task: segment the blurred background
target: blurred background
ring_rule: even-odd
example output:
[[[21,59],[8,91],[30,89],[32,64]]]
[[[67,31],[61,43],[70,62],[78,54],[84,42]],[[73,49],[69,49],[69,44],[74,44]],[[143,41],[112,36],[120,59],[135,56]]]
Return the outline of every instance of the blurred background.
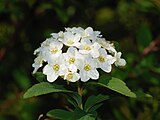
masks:
[[[57,32],[64,30],[65,27],[79,26],[85,28],[89,26],[93,27],[94,30],[99,30],[107,40],[115,41],[116,46],[118,43],[118,49],[123,53],[122,57],[126,59],[127,65],[123,68],[114,68],[111,75],[119,78],[125,81],[128,87],[133,91],[138,91],[138,94],[142,94],[143,91],[152,95],[152,98],[143,98],[133,99],[125,97],[113,92],[99,88],[99,91],[111,95],[111,99],[106,101],[104,105],[98,110],[99,116],[104,120],[160,120],[160,0],[0,0],[0,120],[37,120],[39,116],[54,108],[64,108],[65,102],[66,102],[62,96],[58,94],[51,94],[29,99],[23,99],[24,92],[30,87],[38,82],[32,74],[33,69],[31,65],[34,61],[35,56],[33,55],[33,51],[40,46],[40,43],[50,36],[50,33]],[[45,119],[45,116],[40,119]]]

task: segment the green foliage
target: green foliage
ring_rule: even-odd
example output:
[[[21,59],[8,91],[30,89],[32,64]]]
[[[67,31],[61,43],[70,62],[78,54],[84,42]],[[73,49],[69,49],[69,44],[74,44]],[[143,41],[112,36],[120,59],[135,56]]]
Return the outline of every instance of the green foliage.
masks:
[[[132,92],[131,91],[126,85],[126,83],[121,80],[117,78],[111,77],[105,78],[101,77],[99,80],[99,82],[91,82],[91,86],[92,84],[97,85],[103,87],[105,87],[109,89],[117,92],[121,94],[129,97],[136,98],[136,94]]]
[[[70,104],[71,104],[76,108],[80,108],[82,104],[82,99],[80,95],[76,93],[71,93],[73,94],[70,94],[68,99],[67,99]]]
[[[67,90],[61,86],[60,85],[52,84],[51,84],[47,82],[43,82],[39,83],[35,85],[34,85],[29,89],[28,89],[24,95],[24,98],[28,98],[41,95],[50,93],[59,92],[72,92],[68,90]]]
[[[99,94],[100,95],[94,96],[90,96],[87,100],[84,106],[84,110],[87,112],[93,112],[97,109],[103,104],[100,103],[110,98],[108,96]]]
[[[50,117],[62,120],[71,120],[72,118],[72,114],[73,116],[72,112],[67,111],[65,110],[59,109],[56,109],[49,111],[47,114],[48,117]]]
[[[59,109],[55,109],[50,111],[47,113],[47,117],[48,116],[52,118],[55,118],[61,120],[95,120],[96,119],[92,114],[84,112],[85,111],[78,109],[73,110],[75,111],[70,111],[70,112],[65,110]]]

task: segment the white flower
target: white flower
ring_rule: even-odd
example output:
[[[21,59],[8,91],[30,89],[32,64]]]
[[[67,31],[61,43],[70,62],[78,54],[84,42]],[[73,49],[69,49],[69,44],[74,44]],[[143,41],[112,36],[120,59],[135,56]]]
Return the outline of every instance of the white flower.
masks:
[[[120,52],[119,52],[115,54],[116,62],[115,60],[115,65],[118,66],[125,66],[126,64],[126,63],[125,59],[122,59],[121,57],[122,53]]]
[[[39,68],[42,67],[43,59],[41,55],[40,55],[34,59],[34,64],[33,62],[32,67],[34,67],[34,69],[33,74],[36,73]]]
[[[112,69],[111,65],[116,61],[116,58],[112,56],[107,54],[106,50],[103,48],[101,48],[99,49],[100,55],[96,60],[97,60],[97,67],[101,68],[102,70],[108,73],[111,72],[111,67]]]
[[[50,54],[55,56],[55,57],[60,55],[62,53],[62,49],[63,45],[62,43],[56,40],[52,40],[54,41],[50,42],[49,47],[48,47],[50,51]]]
[[[84,29],[80,27],[75,27],[71,28],[66,28],[64,29],[68,32],[70,32],[74,34],[82,34],[84,31]]]
[[[97,42],[104,48],[107,50],[108,50],[108,52],[114,55],[117,51],[116,51],[114,46],[113,43],[112,43],[109,41],[107,41],[103,38],[99,38],[95,41]]]
[[[53,82],[59,77],[57,76],[61,76],[64,75],[67,71],[67,69],[64,63],[64,59],[62,55],[58,56],[60,57],[55,58],[50,58],[51,60],[50,59],[50,63],[47,64],[43,69],[43,74],[47,75],[47,79],[49,82]]]
[[[81,42],[81,46],[79,48],[80,50],[78,51],[82,54],[92,54],[90,55],[94,58],[97,58],[99,55],[99,51],[97,50],[101,47],[99,43],[96,42],[92,44],[90,40],[86,39],[82,39]]]
[[[64,39],[63,37],[62,42],[67,46],[77,46],[75,47],[80,46],[80,43],[79,43],[81,36],[80,34],[74,34],[70,32],[65,32],[64,35]]]
[[[33,62],[32,67],[34,67],[33,75],[35,73],[36,73],[39,68],[42,67],[43,61],[44,63],[47,59],[48,54],[48,50],[44,47],[41,47],[37,49],[34,51],[35,56],[37,53],[37,56],[34,60],[34,64]]]
[[[82,34],[83,39],[84,38],[87,38],[93,41],[94,43],[95,41],[97,38],[97,37],[101,37],[100,32],[101,31],[92,31],[94,30],[90,27],[87,27]]]
[[[83,37],[90,37],[94,32],[92,28],[90,27],[88,27],[84,30]]]
[[[45,65],[43,69],[43,74],[47,75],[47,80],[50,82],[54,82],[59,76],[68,81],[73,82],[80,80],[84,82],[88,81],[90,79],[94,79],[94,80],[99,78],[99,73],[96,68],[100,68],[104,71],[108,73],[111,72],[112,66],[113,63],[117,66],[123,66],[127,63],[126,62],[125,60],[121,58],[121,52],[117,52],[113,44],[105,39],[106,38],[102,38],[102,36],[99,31],[94,31],[92,27],[88,27],[84,29],[80,27],[74,27],[72,28],[65,28],[65,32],[61,31],[57,33],[52,33],[50,38],[48,38],[43,42],[39,48],[34,51],[34,55],[38,55],[37,56],[34,60],[32,67],[34,67],[33,73],[37,72],[38,69],[43,66],[43,62]]]
[[[69,70],[73,72],[77,72],[77,63],[79,59],[82,59],[82,57],[79,53],[77,49],[73,47],[69,47],[66,53],[63,53],[64,57],[66,61],[66,65],[67,65]]]
[[[59,37],[60,36],[56,33],[52,33],[51,35],[54,39],[58,39]]]
[[[47,38],[43,43],[42,41],[41,47],[48,47],[51,41],[52,43],[53,39],[51,36],[51,38]]]
[[[98,79],[99,77],[99,73],[96,69],[96,63],[95,62],[91,57],[87,56],[87,57],[84,58],[86,59],[79,61],[79,65],[80,73],[81,81],[85,82],[89,80],[90,78],[93,79]]]
[[[64,75],[64,79],[70,82],[75,82],[79,80],[80,79],[80,75],[76,72],[68,72]]]

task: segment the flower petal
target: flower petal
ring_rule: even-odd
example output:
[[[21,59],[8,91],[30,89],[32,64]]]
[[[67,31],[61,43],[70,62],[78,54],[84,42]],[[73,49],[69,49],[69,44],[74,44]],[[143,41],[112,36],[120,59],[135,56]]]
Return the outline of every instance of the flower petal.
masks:
[[[98,79],[99,77],[99,72],[95,69],[91,70],[89,73],[89,77],[91,77],[93,79]]]
[[[57,75],[54,71],[52,74],[48,75],[47,76],[47,80],[50,82],[54,82],[58,77],[58,73]]]
[[[90,79],[90,78],[87,73],[88,72],[86,72],[82,70],[80,71],[81,81],[86,82]]]

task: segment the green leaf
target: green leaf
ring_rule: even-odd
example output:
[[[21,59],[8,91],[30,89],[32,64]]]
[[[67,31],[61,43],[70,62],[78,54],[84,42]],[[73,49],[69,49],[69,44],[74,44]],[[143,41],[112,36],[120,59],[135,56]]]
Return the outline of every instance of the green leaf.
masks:
[[[95,120],[95,119],[94,115],[90,113],[86,113],[86,112],[80,109],[76,109],[72,112],[60,109],[56,109],[49,111],[47,114],[47,116],[53,118],[61,120]]]
[[[89,83],[85,85],[96,85],[100,86],[105,87],[112,90],[117,92],[123,95],[130,97],[136,98],[136,94],[132,92],[131,91],[126,85],[126,83],[121,80],[117,78],[111,77],[107,77],[106,75],[102,75],[99,80],[98,82],[87,82]]]
[[[94,112],[100,107],[104,104],[102,103],[100,103],[95,105],[89,109],[89,112]]]
[[[71,92],[73,91],[69,91],[62,87],[63,86],[47,83],[49,82],[42,82],[37,84],[36,84],[27,90],[23,97],[25,98],[29,98],[35,96],[37,96],[50,93],[57,92]]]
[[[73,120],[79,120],[80,119],[87,114],[86,112],[78,108],[79,109],[75,109],[73,113],[74,113],[72,117]]]
[[[66,110],[59,109],[56,109],[49,111],[47,114],[48,117],[54,118],[62,120],[71,120],[73,115],[73,112],[66,111]]]
[[[32,75],[40,82],[44,82],[45,79],[46,81],[46,76],[41,72],[36,72],[36,73]]]
[[[136,94],[132,92],[131,91],[126,85],[126,83],[119,79],[117,78],[111,77],[107,79],[101,79],[97,84],[99,85],[107,88],[117,92],[126,96],[135,98],[136,96]]]
[[[88,114],[84,116],[77,120],[95,120],[95,119],[92,115]]]
[[[148,98],[152,98],[153,97],[149,94],[142,92],[144,91],[139,90],[135,92],[135,93],[138,99],[139,98],[144,98],[144,99]]]
[[[76,93],[72,93],[71,95],[70,93],[70,98],[68,98],[68,102],[69,102],[76,108],[80,107],[82,103],[82,99],[80,95]]]
[[[87,100],[84,106],[84,110],[87,112],[95,105],[109,98],[108,96],[99,94],[100,95],[94,96],[90,96]],[[99,105],[99,107],[100,107],[100,106]]]
[[[68,98],[67,101],[76,108],[80,107],[78,105],[73,98]]]

